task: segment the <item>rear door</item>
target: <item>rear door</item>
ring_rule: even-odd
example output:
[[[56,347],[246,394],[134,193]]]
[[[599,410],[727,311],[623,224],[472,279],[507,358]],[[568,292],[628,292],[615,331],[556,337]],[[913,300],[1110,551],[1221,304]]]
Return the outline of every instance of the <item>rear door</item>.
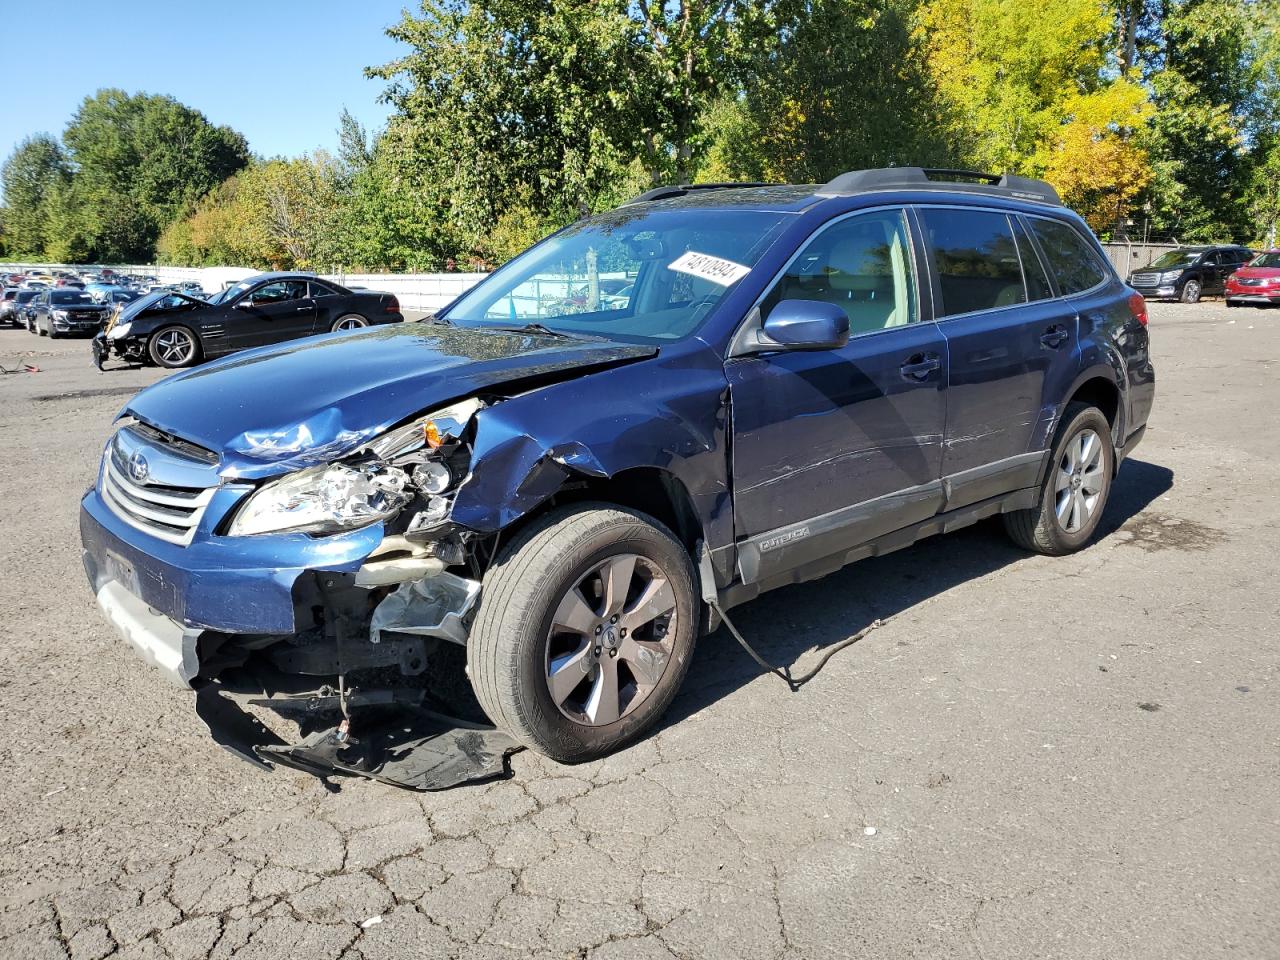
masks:
[[[1056,399],[1078,367],[1078,323],[1074,307],[1056,297],[1048,272],[1019,217],[1001,210],[934,205],[916,208],[932,266],[936,312],[950,355],[947,426],[942,459],[946,510],[955,509],[1037,483],[1042,456],[1041,438],[1057,413]]]
[[[932,516],[940,504],[941,443],[945,417],[946,348],[936,324],[922,320],[915,264],[917,255],[905,209],[889,208],[849,215],[825,226],[806,242],[759,304],[761,322],[781,300],[817,300],[838,304],[850,317],[851,340],[842,349],[762,353],[730,359],[726,364],[732,407],[733,500],[740,570],[744,582],[756,582]]]
[[[302,279],[271,280],[255,287],[233,304],[224,319],[225,331],[223,341],[227,349],[239,349],[271,344],[309,335],[313,332],[316,315],[316,304],[309,296],[307,281]]]

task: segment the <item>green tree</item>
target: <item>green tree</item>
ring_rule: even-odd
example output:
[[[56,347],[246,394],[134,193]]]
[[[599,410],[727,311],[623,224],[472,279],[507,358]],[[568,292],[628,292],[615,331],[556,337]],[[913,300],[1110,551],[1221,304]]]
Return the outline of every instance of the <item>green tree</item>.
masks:
[[[107,89],[85,99],[62,136],[74,175],[74,190],[93,258],[120,261],[150,258],[159,232],[201,197],[249,161],[245,138],[229,128],[213,126],[202,114],[169,97]]]
[[[498,253],[490,242],[490,230],[506,213],[523,223],[538,221],[548,230],[588,210],[614,204],[637,189],[660,180],[690,178],[703,145],[699,121],[719,90],[732,90],[752,43],[771,15],[771,5],[734,0],[623,3],[618,0],[493,0],[482,5],[456,0],[424,0],[421,17],[407,15],[388,33],[411,48],[405,57],[369,72],[392,82],[387,97],[397,110],[375,151],[371,169],[377,173],[362,185],[360,204],[392,215],[384,246],[390,260],[424,257],[431,261],[486,259]],[[429,224],[426,236],[416,224]]]
[[[1122,217],[1128,204],[1150,179],[1148,155],[1133,139],[1148,119],[1147,98],[1135,72],[1121,73],[1114,52],[1118,23],[1126,22],[1114,6],[1094,0],[928,0],[920,11],[920,33],[929,52],[930,71],[947,103],[948,137],[967,164],[986,170],[1041,176],[1055,182],[1067,203],[1081,207],[1096,230],[1104,230]]]
[[[1145,71],[1157,110],[1143,139],[1156,169],[1149,197],[1155,229],[1184,241],[1246,239],[1251,233],[1246,195],[1256,157],[1254,151],[1276,127],[1275,85],[1266,83],[1263,75],[1276,19],[1276,3],[1251,0],[1164,0],[1157,34],[1145,52]]]
[[[48,135],[38,135],[22,140],[8,158],[0,171],[0,180],[3,184],[5,207],[4,215],[6,248],[10,257],[37,258],[43,255],[50,239],[49,222],[49,200],[54,191],[65,188],[70,176],[63,150],[56,139]]]
[[[779,7],[777,41],[758,44],[745,83],[745,93],[723,97],[703,118],[710,143],[700,176],[707,180],[741,179],[821,183],[844,170],[905,164],[947,166],[952,152],[943,135],[942,108],[925,68],[921,41],[912,32],[912,0],[803,0]]]

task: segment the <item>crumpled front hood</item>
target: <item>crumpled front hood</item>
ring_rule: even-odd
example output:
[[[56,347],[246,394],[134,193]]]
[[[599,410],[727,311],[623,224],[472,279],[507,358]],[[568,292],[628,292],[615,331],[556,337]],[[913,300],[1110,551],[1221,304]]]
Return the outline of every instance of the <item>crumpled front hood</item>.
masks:
[[[223,476],[255,479],[326,462],[349,453],[378,434],[412,416],[507,382],[656,355],[656,347],[417,323],[404,323],[369,328],[358,332],[313,337],[241,353],[167,378],[136,395],[124,411],[162,430],[218,453]]]

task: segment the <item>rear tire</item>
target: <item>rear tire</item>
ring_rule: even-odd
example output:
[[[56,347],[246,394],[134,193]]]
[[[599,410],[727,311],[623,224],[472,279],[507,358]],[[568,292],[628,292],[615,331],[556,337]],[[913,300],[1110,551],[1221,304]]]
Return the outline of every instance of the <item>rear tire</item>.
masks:
[[[1077,551],[1086,545],[1096,530],[1106,506],[1115,471],[1116,456],[1110,426],[1100,410],[1088,404],[1076,402],[1067,405],[1053,446],[1037,507],[1003,514],[1005,529],[1014,542],[1025,549],[1046,555],[1058,556]]]
[[[579,504],[556,509],[531,524],[504,548],[485,576],[481,602],[468,645],[468,672],[478,700],[492,721],[529,747],[559,762],[576,763],[599,757],[636,740],[661,717],[683,681],[691,659],[699,626],[693,567],[687,551],[664,526],[644,514],[606,504]]]
[[[336,332],[344,330],[351,330],[363,328],[369,326],[369,322],[365,317],[354,314],[345,315],[334,321],[331,327],[331,332]]]

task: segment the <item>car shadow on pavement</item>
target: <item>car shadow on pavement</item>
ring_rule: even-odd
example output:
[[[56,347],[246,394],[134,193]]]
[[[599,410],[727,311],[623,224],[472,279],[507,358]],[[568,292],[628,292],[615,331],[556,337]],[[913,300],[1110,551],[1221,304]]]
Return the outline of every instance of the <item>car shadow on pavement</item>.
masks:
[[[986,576],[1029,556],[1006,537],[998,517],[949,535],[932,537],[893,554],[864,560],[818,580],[779,589],[729,612],[729,617],[765,661],[803,673],[821,665],[825,649],[836,647],[877,621],[888,619],[966,582]],[[700,640],[686,680],[658,729],[678,723],[761,675],[761,669],[722,627]],[[1171,488],[1175,479],[1169,468],[1132,458],[1123,464],[1096,536],[1108,537]],[[838,657],[858,657],[856,646]]]

